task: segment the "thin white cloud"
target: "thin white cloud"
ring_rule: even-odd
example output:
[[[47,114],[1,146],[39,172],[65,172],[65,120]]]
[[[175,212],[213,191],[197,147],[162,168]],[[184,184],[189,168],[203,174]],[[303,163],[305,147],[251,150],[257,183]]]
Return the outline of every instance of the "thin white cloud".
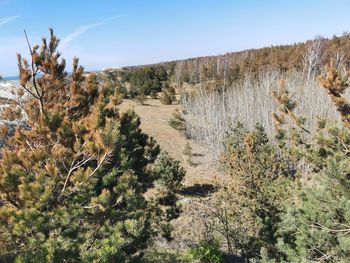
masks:
[[[60,46],[62,49],[66,46],[72,41],[76,38],[78,37],[89,30],[97,27],[106,24],[111,21],[123,17],[119,15],[120,16],[115,16],[107,18],[99,22],[82,26],[80,27],[76,30],[62,39],[61,42]]]
[[[2,26],[11,22],[16,19],[20,17],[20,15],[17,15],[8,17],[0,18],[0,26]]]

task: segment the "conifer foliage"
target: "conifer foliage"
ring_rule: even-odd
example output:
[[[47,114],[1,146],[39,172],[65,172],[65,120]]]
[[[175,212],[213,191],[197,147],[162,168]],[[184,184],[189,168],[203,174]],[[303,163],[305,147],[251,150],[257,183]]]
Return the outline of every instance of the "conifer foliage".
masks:
[[[299,162],[296,181],[293,186],[293,195],[287,201],[282,209],[281,222],[276,233],[279,237],[277,247],[282,257],[277,261],[285,260],[289,262],[348,262],[350,255],[350,215],[349,210],[350,198],[349,169],[350,165],[349,152],[350,142],[348,108],[348,103],[343,94],[348,85],[347,81],[348,75],[341,73],[332,63],[326,66],[324,75],[318,77],[322,88],[327,89],[331,98],[341,115],[343,128],[324,119],[319,120],[315,134],[304,136],[304,129],[278,130],[278,137],[281,141],[286,153]]]
[[[17,91],[19,96],[29,95],[24,104],[5,109],[2,113],[4,117],[13,116],[24,118],[31,128],[26,130],[18,127],[1,153],[0,169],[0,253],[3,261],[7,258],[19,262],[126,262],[136,257],[142,249],[146,248],[150,238],[155,234],[155,227],[163,225],[161,220],[169,218],[163,214],[172,209],[160,209],[160,201],[148,202],[143,194],[152,187],[155,180],[162,180],[161,171],[152,167],[159,153],[159,148],[154,141],[141,131],[139,118],[131,111],[120,115],[116,106],[121,99],[99,84],[94,74],[85,75],[83,67],[78,65],[78,59],[74,59],[72,74],[68,76],[65,70],[66,63],[57,50],[59,41],[50,29],[50,39],[43,38],[41,46],[30,47],[31,56],[29,61],[18,55],[18,63],[21,89]],[[167,163],[177,166],[174,172],[181,172],[180,176],[167,177],[167,186],[179,185],[183,176],[178,164],[167,159]],[[22,114],[10,115],[22,108]],[[168,206],[176,206],[175,201]]]
[[[295,112],[298,104],[283,81],[279,83],[279,88],[271,94],[279,106],[273,115],[277,130],[276,143],[270,142],[262,126],[258,125],[251,131],[246,131],[241,124],[229,131],[225,144],[225,150],[221,159],[230,176],[230,180],[225,181],[223,190],[208,203],[209,212],[205,218],[208,231],[212,238],[219,240],[228,253],[239,255],[249,262],[349,262],[350,254],[350,167],[349,103],[344,94],[349,85],[348,79],[349,74],[342,70],[332,63],[325,68],[325,73],[318,78],[322,90],[326,89],[332,102],[340,114],[342,122],[333,122],[320,117],[316,128],[307,130],[304,126],[306,119]]]
[[[341,74],[336,66],[335,66],[333,61],[328,65],[326,65],[326,74],[323,76],[319,76],[318,79],[321,85],[321,87],[325,88],[328,92],[332,101],[341,115],[342,120],[345,126],[349,128],[350,122],[350,105],[344,96],[344,94],[349,85],[348,82],[348,74]]]
[[[277,241],[274,234],[277,228],[277,224],[280,220],[279,215],[280,209],[279,205],[286,195],[285,190],[285,186],[289,180],[288,176],[289,170],[286,160],[279,155],[274,147],[269,141],[267,136],[262,126],[257,124],[253,131],[246,130],[242,124],[238,123],[231,131],[225,145],[225,151],[222,157],[222,162],[227,169],[231,179],[225,182],[224,191],[218,195],[212,206],[211,210],[214,217],[214,228],[219,234],[219,238],[224,240],[226,244],[228,252],[239,254],[248,260],[257,259],[261,249],[265,249],[267,253],[277,254],[274,245]]]

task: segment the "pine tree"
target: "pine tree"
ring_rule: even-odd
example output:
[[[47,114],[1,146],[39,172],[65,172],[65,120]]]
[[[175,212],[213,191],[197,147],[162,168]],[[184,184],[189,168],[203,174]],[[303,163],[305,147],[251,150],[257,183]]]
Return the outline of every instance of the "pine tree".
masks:
[[[177,109],[175,109],[170,120],[169,121],[169,125],[173,128],[179,131],[184,134],[186,134],[186,121],[183,115],[184,113],[185,112],[181,112]]]
[[[175,160],[171,157],[166,152],[162,152],[159,156],[155,163],[154,167],[154,171],[158,176],[159,189],[158,196],[160,204],[167,206],[164,214],[166,223],[161,226],[162,234],[167,240],[172,240],[171,232],[172,228],[170,221],[178,217],[181,211],[179,206],[177,204],[178,199],[177,194],[180,190],[182,186],[182,181],[185,175],[185,170],[180,166],[180,162]]]
[[[277,248],[282,255],[282,259],[288,262],[348,262],[350,255],[350,188],[349,173],[350,161],[349,157],[350,141],[348,110],[348,102],[342,95],[348,85],[346,81],[348,76],[343,74],[332,65],[326,67],[325,75],[318,78],[322,87],[327,89],[331,98],[341,115],[344,127],[339,127],[338,125],[324,119],[320,119],[315,134],[304,136],[305,131],[298,126],[294,130],[286,129],[279,133],[279,138],[282,142],[283,148],[288,155],[298,161],[297,178],[291,189],[293,194],[286,203],[283,210],[282,221],[278,227],[277,233],[279,237]],[[270,259],[274,257],[270,254]]]
[[[16,128],[15,134],[10,137],[6,147],[2,149],[0,165],[0,254],[2,259],[8,258],[17,262],[126,262],[138,256],[148,245],[152,236],[156,234],[156,229],[168,223],[166,210],[176,207],[176,203],[162,204],[161,197],[154,198],[154,202],[148,202],[143,194],[153,187],[155,180],[166,180],[165,189],[179,185],[183,175],[182,170],[173,170],[172,178],[153,167],[159,152],[157,144],[140,130],[140,119],[131,111],[119,115],[117,107],[119,100],[103,85],[99,85],[95,74],[84,74],[84,68],[78,65],[78,59],[74,59],[72,74],[68,76],[65,70],[65,60],[61,59],[57,49],[59,41],[50,29],[50,39],[43,38],[41,47],[37,46],[30,48],[31,55],[30,62],[18,55],[18,62],[21,88],[18,92],[19,95],[29,94],[30,98],[24,102],[23,112],[31,129]],[[4,115],[22,117],[10,112],[17,113],[20,105],[5,109]],[[169,160],[165,165],[173,163]]]
[[[332,60],[329,65],[326,65],[326,74],[323,76],[319,76],[318,79],[322,87],[326,89],[332,101],[341,115],[342,120],[345,127],[350,127],[350,105],[345,98],[344,94],[349,85],[348,82],[348,74],[342,74]]]
[[[247,131],[242,124],[238,123],[231,131],[225,143],[225,150],[222,161],[230,176],[230,181],[226,182],[224,190],[219,196],[218,200],[220,204],[215,207],[219,222],[223,222],[218,228],[226,242],[230,253],[241,254],[244,258],[252,260],[259,258],[260,251],[263,249],[269,254],[276,254],[275,245],[277,241],[274,234],[279,220],[280,209],[279,204],[286,197],[285,186],[289,182],[289,178],[285,176],[288,171],[287,161],[277,153],[275,148],[269,141],[267,136],[262,126],[257,124],[253,131]]]
[[[173,102],[176,101],[176,92],[174,88],[175,87],[169,86],[166,90],[171,98],[171,99]]]

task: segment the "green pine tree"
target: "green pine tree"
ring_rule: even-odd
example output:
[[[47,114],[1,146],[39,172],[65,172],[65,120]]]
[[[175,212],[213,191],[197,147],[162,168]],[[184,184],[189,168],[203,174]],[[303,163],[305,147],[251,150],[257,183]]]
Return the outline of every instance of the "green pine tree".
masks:
[[[164,181],[163,192],[167,193],[178,187],[183,176],[183,171],[171,160],[167,161],[161,171],[155,163],[160,150],[157,144],[140,130],[140,120],[131,110],[123,114],[118,113],[119,94],[111,94],[110,89],[98,84],[95,74],[84,75],[84,69],[78,65],[78,60],[74,59],[72,75],[68,76],[65,70],[65,62],[57,51],[59,41],[50,29],[50,39],[43,38],[41,47],[35,46],[30,50],[31,56],[29,63],[19,55],[20,85],[19,95],[29,94],[30,98],[26,100],[24,108],[30,129],[17,127],[14,136],[10,137],[6,147],[1,150],[0,172],[0,261],[8,260],[18,262],[128,262],[142,255],[141,251],[148,247],[153,236],[177,214],[168,215],[172,209],[178,211],[176,200],[171,203],[162,203],[163,196],[155,196],[150,200],[145,198],[145,193],[153,188],[156,181]],[[1,112],[4,117],[17,116],[19,105],[15,105]]]
[[[325,120],[320,119],[315,134],[307,135],[304,129],[298,125],[293,129],[286,129],[281,126],[278,132],[278,137],[281,141],[280,145],[285,153],[298,162],[297,178],[291,189],[292,194],[286,203],[282,217],[282,221],[278,227],[279,240],[277,247],[286,262],[348,262],[350,255],[350,177],[350,160],[349,156],[350,142],[348,104],[343,95],[348,86],[347,76],[340,73],[333,65],[326,67],[325,75],[318,77],[322,87],[327,89],[331,98],[341,115],[344,128]],[[286,111],[284,115],[296,116]],[[280,102],[281,108],[285,107],[284,103]],[[276,258],[270,255],[271,260]],[[270,260],[266,255],[266,261]]]
[[[239,254],[248,260],[259,259],[260,250],[265,249],[268,254],[277,254],[275,247],[277,240],[274,234],[277,228],[277,224],[280,220],[280,204],[287,194],[285,190],[290,180],[287,176],[289,168],[285,159],[277,153],[275,148],[270,142],[262,126],[257,124],[253,130],[249,132],[239,123],[230,132],[225,144],[226,149],[222,158],[222,161],[230,176],[230,180],[225,183],[224,191],[219,195],[218,201],[222,205],[216,205],[218,220],[222,222],[219,226],[219,231],[226,242],[230,253]]]

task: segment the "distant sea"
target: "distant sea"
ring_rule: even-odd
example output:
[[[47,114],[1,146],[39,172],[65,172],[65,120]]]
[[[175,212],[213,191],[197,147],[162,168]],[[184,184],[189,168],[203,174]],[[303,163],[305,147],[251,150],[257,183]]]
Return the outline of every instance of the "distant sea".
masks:
[[[19,80],[18,76],[9,76],[7,77],[3,77],[4,80]]]

